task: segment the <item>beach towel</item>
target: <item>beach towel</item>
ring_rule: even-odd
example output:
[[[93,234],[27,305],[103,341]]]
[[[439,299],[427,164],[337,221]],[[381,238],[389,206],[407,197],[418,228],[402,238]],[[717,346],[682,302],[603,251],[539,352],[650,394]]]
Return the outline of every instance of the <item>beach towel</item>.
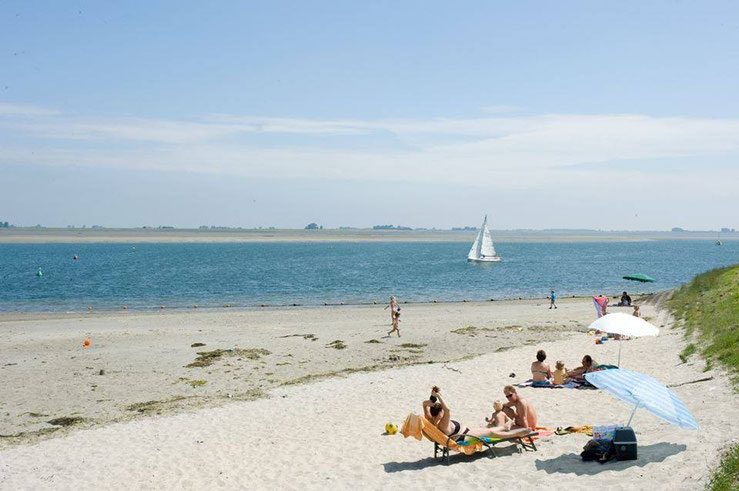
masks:
[[[593,426],[589,425],[581,425],[583,426],[578,426],[558,427],[555,433],[558,435],[563,435],[573,433],[579,433],[591,436],[593,435]]]
[[[599,299],[596,297],[592,297],[593,302],[597,313],[597,317],[599,318],[603,316],[602,309],[602,308],[605,303],[604,301]],[[602,299],[607,300],[605,297],[601,297]]]
[[[576,381],[571,381],[565,384],[557,385],[552,384],[548,385],[535,385],[532,378],[524,382],[513,384],[516,387],[526,387],[541,388],[564,389],[577,389],[583,387],[584,383],[574,382]]]
[[[443,447],[447,447],[451,450],[463,453],[467,455],[471,455],[479,451],[483,450],[483,443],[477,440],[460,445],[456,441],[452,440],[445,434],[435,426],[426,420],[425,417],[410,413],[407,417],[402,427],[400,432],[405,438],[412,437],[420,441],[423,435],[431,441]]]

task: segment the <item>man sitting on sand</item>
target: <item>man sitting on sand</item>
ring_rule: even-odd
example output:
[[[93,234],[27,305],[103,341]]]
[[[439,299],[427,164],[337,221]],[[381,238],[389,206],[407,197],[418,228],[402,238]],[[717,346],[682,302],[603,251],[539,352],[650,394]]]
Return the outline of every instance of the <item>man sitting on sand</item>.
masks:
[[[582,360],[582,365],[568,372],[567,375],[568,379],[578,382],[585,382],[584,374],[594,371],[598,367],[597,363],[595,363],[590,355],[585,355]]]
[[[626,291],[624,291],[620,299],[619,306],[631,306],[632,300],[631,298]]]
[[[514,422],[512,429],[523,428],[536,429],[537,417],[533,404],[518,395],[516,389],[510,385],[504,386],[504,394],[508,402],[503,406],[503,410],[507,416],[511,418]]]

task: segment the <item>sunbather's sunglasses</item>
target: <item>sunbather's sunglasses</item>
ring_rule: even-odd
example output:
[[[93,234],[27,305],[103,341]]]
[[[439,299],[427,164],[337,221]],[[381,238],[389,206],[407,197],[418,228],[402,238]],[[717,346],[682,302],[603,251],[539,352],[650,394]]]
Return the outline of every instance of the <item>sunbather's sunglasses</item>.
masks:
[[[513,397],[513,393],[507,393],[509,394],[505,394],[506,399],[507,398],[509,398]]]

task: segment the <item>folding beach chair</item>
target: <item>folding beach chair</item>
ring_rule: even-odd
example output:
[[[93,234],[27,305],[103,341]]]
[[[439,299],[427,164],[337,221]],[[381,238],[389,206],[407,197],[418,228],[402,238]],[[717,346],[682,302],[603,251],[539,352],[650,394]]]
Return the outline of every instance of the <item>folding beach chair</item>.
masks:
[[[537,451],[533,438],[539,434],[528,429],[520,429],[502,432],[500,437],[477,437],[467,434],[463,442],[458,442],[454,439],[460,436],[450,437],[442,432],[423,417],[411,413],[406,419],[401,432],[405,437],[412,436],[420,440],[421,434],[429,440],[434,443],[434,458],[443,460],[448,464],[451,451],[472,455],[477,452],[489,450],[491,458],[497,457],[493,446],[501,443],[510,442],[517,444],[517,448],[520,453],[522,448],[527,451]]]

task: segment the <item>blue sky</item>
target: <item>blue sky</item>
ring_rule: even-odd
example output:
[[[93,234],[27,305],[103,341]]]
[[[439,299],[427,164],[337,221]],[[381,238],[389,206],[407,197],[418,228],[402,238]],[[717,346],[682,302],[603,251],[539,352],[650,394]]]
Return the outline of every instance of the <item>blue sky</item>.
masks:
[[[0,147],[0,219],[20,224],[133,226],[166,224],[299,227],[312,220],[330,226],[388,223],[433,227],[476,224],[487,211],[495,228],[570,228],[640,229],[737,227],[739,168],[739,5],[735,2],[233,2],[4,2],[0,2]]]

